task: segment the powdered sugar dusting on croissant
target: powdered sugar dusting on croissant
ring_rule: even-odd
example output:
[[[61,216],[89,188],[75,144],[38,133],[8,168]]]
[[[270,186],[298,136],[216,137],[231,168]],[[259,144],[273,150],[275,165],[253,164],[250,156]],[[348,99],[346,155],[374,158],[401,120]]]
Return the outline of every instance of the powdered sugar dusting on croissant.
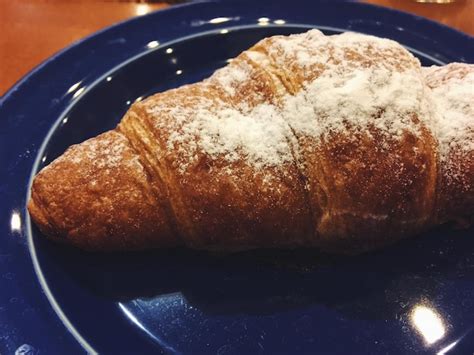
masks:
[[[437,117],[437,136],[439,143],[440,158],[445,161],[451,150],[464,151],[465,153],[474,152],[474,68],[472,65],[457,63],[453,63],[442,67],[435,67],[423,68],[423,72],[426,77],[426,83],[432,89],[433,103],[435,107],[435,113]]]
[[[119,166],[123,168],[125,166],[134,171],[144,178],[145,173],[142,165],[139,160],[138,156],[130,154],[130,148],[127,140],[123,135],[117,134],[104,134],[101,139],[93,138],[88,140],[86,144],[77,144],[69,147],[66,153],[57,158],[50,164],[43,169],[45,170],[52,169],[56,166],[65,162],[79,167],[85,165],[86,163],[90,164],[92,169],[101,169],[108,173]],[[125,154],[129,154],[130,158],[124,159]]]
[[[230,106],[225,100],[219,105],[210,104],[205,100],[197,107],[175,106],[170,108],[176,118],[176,132],[170,135],[168,142],[169,149],[182,149],[186,156],[182,163],[182,170],[192,163],[197,151],[203,152],[212,158],[233,161],[243,156],[248,164],[255,166],[278,166],[293,160],[292,153],[288,143],[293,140],[292,134],[318,139],[330,133],[364,131],[374,128],[394,139],[402,137],[405,132],[417,133],[421,126],[425,127],[433,124],[427,109],[426,95],[419,62],[399,44],[393,41],[354,33],[326,36],[316,29],[306,33],[288,36],[276,36],[266,39],[240,56],[251,64],[247,66],[231,64],[219,70],[207,81],[207,85],[215,85],[232,97],[243,91],[255,67],[269,74],[273,79],[278,98],[270,100],[259,97],[257,105],[250,105],[247,99]],[[160,126],[159,116],[169,103],[155,103],[148,105],[146,110],[152,115],[156,115],[156,127]],[[265,43],[265,52],[261,51],[261,43]],[[293,76],[299,79],[292,81]]]

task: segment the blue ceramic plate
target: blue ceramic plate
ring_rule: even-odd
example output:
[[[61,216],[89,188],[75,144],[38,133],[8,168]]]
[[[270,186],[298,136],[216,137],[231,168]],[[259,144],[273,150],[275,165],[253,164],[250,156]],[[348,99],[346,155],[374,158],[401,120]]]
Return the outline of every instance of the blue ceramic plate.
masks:
[[[178,6],[119,24],[76,44],[45,62],[12,88],[0,101],[0,155],[2,169],[0,187],[0,353],[70,354],[88,352],[140,354],[167,352],[202,354],[351,353],[392,353],[473,351],[474,299],[474,241],[472,230],[463,232],[441,229],[375,253],[349,258],[328,257],[309,250],[281,252],[260,251],[229,256],[211,255],[184,250],[109,255],[89,254],[53,244],[45,240],[31,223],[25,208],[31,177],[68,147],[115,126],[130,104],[143,96],[204,78],[240,52],[267,35],[301,32],[314,26],[329,34],[350,30],[392,38],[404,44],[426,65],[459,61],[474,62],[474,40],[456,31],[417,17],[364,4],[305,1],[265,0],[252,2],[201,2]]]

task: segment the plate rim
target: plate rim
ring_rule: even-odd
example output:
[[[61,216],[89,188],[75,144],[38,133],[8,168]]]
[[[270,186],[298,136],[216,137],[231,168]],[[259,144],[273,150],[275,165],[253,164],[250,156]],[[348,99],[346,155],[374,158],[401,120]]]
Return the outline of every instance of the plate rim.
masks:
[[[10,95],[19,90],[22,85],[33,75],[55,60],[66,52],[108,31],[136,21],[140,21],[143,18],[155,15],[157,13],[163,13],[195,5],[199,5],[205,3],[235,3],[252,2],[252,0],[189,0],[183,3],[171,5],[162,9],[158,9],[146,14],[125,19],[103,28],[73,42],[55,52],[28,71],[14,83],[4,94],[0,96],[0,109],[4,100],[7,100]],[[469,40],[474,40],[474,36],[445,24],[426,17],[400,10],[376,4],[359,2],[355,0],[350,0],[346,1],[342,0],[341,2],[349,2],[355,5],[366,7],[371,7],[377,9],[410,17],[414,20],[439,27],[454,34],[464,37]],[[328,0],[312,0],[320,4],[326,4],[331,2]]]
[[[220,0],[201,0],[170,6],[164,9],[160,9],[144,15],[124,20],[93,33],[65,47],[43,61],[32,69],[15,83],[0,99],[0,111],[5,103],[9,100],[16,94],[20,93],[24,84],[49,65],[53,65],[56,60],[69,51],[97,37],[126,24],[142,21],[144,17],[154,16],[158,13],[174,12],[184,8],[189,8],[193,6],[199,6],[204,3],[221,3],[226,1]],[[416,15],[382,6],[356,2],[352,2],[353,6],[371,7],[383,11],[391,13],[396,13],[410,17],[412,21],[420,21],[438,27],[444,31],[448,31],[472,41],[474,37],[468,34],[432,20]],[[67,316],[61,317],[62,312],[60,306],[57,305],[59,312],[55,307],[49,296],[47,296],[49,304],[52,306],[54,311],[68,331],[73,335],[75,340],[82,346],[84,350],[95,353],[95,351],[68,320]],[[56,124],[75,102],[71,102],[62,112],[48,130],[48,134],[42,139],[41,145],[36,152],[36,154],[29,179],[27,191],[27,202],[30,192],[30,188],[33,174],[39,160],[45,144],[49,138],[49,132],[53,132],[58,124]],[[26,231],[29,240],[31,235],[31,221],[29,213],[22,211],[25,215]],[[34,265],[36,275],[43,291],[49,292],[52,296],[54,303],[56,302],[47,285],[47,280],[44,286]],[[198,36],[205,33],[215,32],[213,30],[205,30],[200,32],[198,31],[188,37]],[[102,75],[104,76],[115,70],[122,65],[126,65],[126,63],[121,63]],[[36,258],[31,254],[30,241],[28,241],[28,250],[34,264]],[[129,58],[132,60],[137,57],[146,54],[142,53],[134,54]],[[239,3],[248,2],[248,0],[240,1],[227,1],[227,3]],[[99,76],[91,83],[90,88],[94,87],[94,83],[101,78]],[[160,47],[174,41],[168,41],[160,44]],[[322,5],[327,4],[327,1],[317,1]],[[179,37],[174,40],[178,41],[186,37]],[[2,126],[5,122],[1,119],[0,123]],[[245,27],[243,26],[234,26],[237,28]],[[219,25],[214,28],[218,29]],[[25,209],[25,205],[21,206]],[[74,332],[80,337],[78,338]],[[40,266],[38,265],[41,274]]]

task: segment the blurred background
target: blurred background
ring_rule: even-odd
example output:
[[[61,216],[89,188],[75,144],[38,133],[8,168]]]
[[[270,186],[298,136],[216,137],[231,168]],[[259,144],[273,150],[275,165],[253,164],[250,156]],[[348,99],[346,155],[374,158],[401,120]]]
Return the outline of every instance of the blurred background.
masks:
[[[4,94],[11,86],[30,70],[54,53],[76,41],[114,23],[136,16],[141,16],[156,10],[162,9],[186,1],[126,1],[62,0],[0,0],[0,95]],[[432,19],[474,36],[474,0],[423,0],[419,1],[409,0],[370,0],[365,2],[385,6],[405,11]],[[449,2],[443,5],[438,2]]]

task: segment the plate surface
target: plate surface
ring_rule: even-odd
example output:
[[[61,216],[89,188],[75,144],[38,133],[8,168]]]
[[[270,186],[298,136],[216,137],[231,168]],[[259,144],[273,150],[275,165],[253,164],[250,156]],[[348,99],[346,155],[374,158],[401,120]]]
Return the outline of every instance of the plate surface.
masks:
[[[427,353],[452,351],[473,353],[474,345],[471,330],[474,325],[474,245],[473,230],[463,232],[441,229],[375,253],[349,258],[330,257],[308,250],[273,252],[263,251],[227,256],[175,250],[109,255],[87,254],[45,241],[30,222],[25,207],[31,175],[50,162],[68,147],[115,126],[131,103],[152,93],[202,79],[260,39],[269,35],[296,33],[316,26],[328,34],[351,30],[395,39],[411,50],[426,65],[462,61],[474,63],[474,40],[468,36],[429,21],[406,14],[357,3],[265,0],[256,2],[201,2],[179,6],[122,23],[96,34],[49,59],[12,88],[0,101],[0,160],[3,169],[0,184],[0,353],[81,353],[85,352],[145,354],[159,352],[233,354],[267,353]]]

